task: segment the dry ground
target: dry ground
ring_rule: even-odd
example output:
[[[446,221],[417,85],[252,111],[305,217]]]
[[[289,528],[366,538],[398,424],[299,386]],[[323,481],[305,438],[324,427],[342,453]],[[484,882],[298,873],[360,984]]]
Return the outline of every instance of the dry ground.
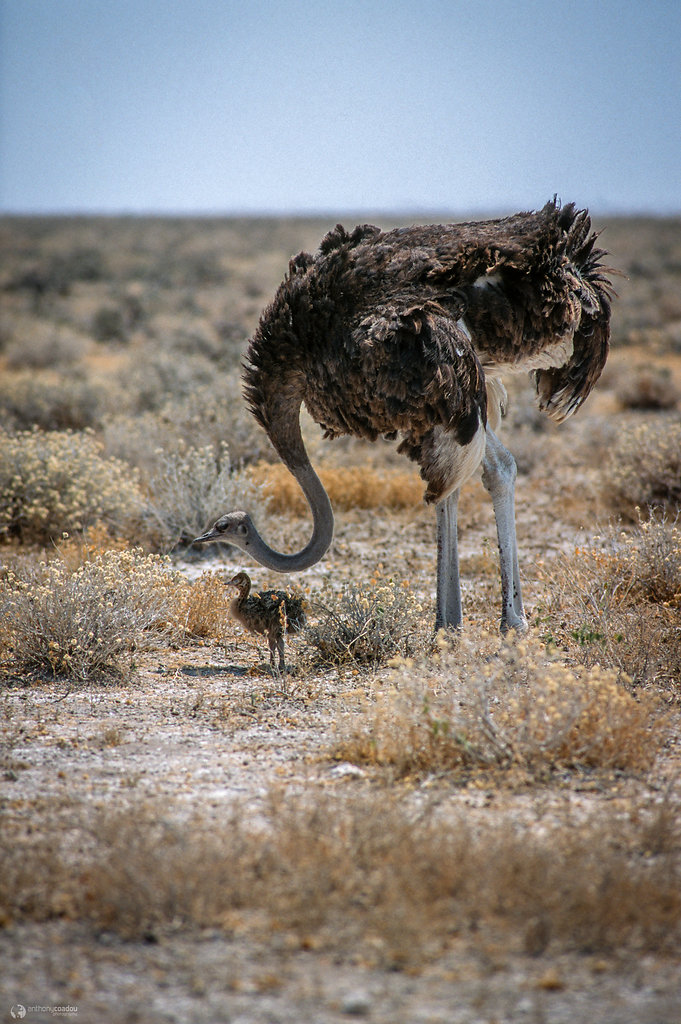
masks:
[[[78,1022],[225,1021],[242,1024],[335,1024],[357,1017],[380,1024],[516,1024],[676,1024],[681,1018],[678,924],[651,937],[605,921],[602,939],[583,937],[559,916],[539,875],[524,877],[520,852],[555,836],[558,874],[571,837],[595,835],[602,824],[608,849],[658,811],[658,838],[640,858],[673,857],[678,880],[679,821],[667,822],[670,838],[660,838],[662,814],[679,815],[681,757],[678,688],[659,688],[671,722],[650,768],[641,771],[441,772],[399,778],[383,766],[338,760],[338,731],[394,680],[393,669],[313,669],[302,663],[295,638],[288,646],[293,671],[286,680],[270,675],[261,646],[226,622],[223,641],[187,642],[138,656],[134,673],[115,684],[76,686],[63,681],[25,685],[15,681],[1,692],[0,804],[4,842],[27,849],[24,876],[11,855],[6,860],[26,894],[23,906],[0,921],[0,1020],[19,1004],[30,1008],[26,1020],[47,1020],[65,1005]],[[509,432],[519,455],[518,530],[526,603],[533,622],[542,617],[557,559],[587,545],[613,514],[601,484],[605,462],[617,437],[639,414],[655,425],[678,417],[678,406],[637,414],[621,402],[621,390],[640,366],[661,366],[665,379],[681,390],[681,343],[675,348],[681,313],[678,295],[657,294],[667,311],[660,321],[641,282],[659,254],[652,244],[639,255],[641,275],[631,270],[637,224],[614,232],[632,280],[616,345],[601,386],[574,422],[537,432],[524,389],[513,387]],[[338,870],[333,852],[317,860],[298,893],[295,912],[272,891],[272,908],[233,898],[226,910],[221,906],[222,876],[200,888],[222,848],[240,878],[242,847],[278,821],[283,833],[302,805],[319,809],[318,829],[371,828],[361,816],[439,823],[504,872],[500,854],[518,858],[510,878],[478,916],[473,895],[444,930],[440,912],[386,900],[381,921],[371,917],[372,878],[353,892],[353,904],[329,909],[344,880],[318,876]],[[301,579],[305,586],[370,579],[378,566],[408,584],[430,611],[434,597],[434,520],[430,509],[339,511],[335,541],[326,559]],[[466,633],[473,641],[496,629],[498,597],[493,517],[485,492],[475,481],[461,500],[461,542]],[[232,316],[246,332],[293,249],[314,245],[320,225],[303,225],[300,244],[290,244],[284,227],[269,224],[233,255]],[[385,450],[340,443],[327,456],[335,465],[393,465]],[[314,820],[275,851],[274,857],[307,871],[306,837],[315,840]],[[114,343],[81,354],[93,373],[108,372],[131,357]],[[248,568],[229,550],[211,560],[177,563],[192,579],[205,570]],[[285,515],[276,529],[295,539],[304,536],[307,522]],[[31,898],[45,900],[41,876],[50,887],[50,914],[32,913]],[[172,871],[153,845],[171,834]],[[679,224],[666,224],[665,245],[678,254]],[[57,247],[59,224],[44,227],[40,245]],[[205,290],[214,266],[197,258],[195,269]],[[165,267],[169,295],[178,289],[168,246]],[[273,583],[266,571],[253,567],[256,585]],[[513,914],[505,910],[523,886],[528,887]],[[108,887],[112,907],[110,928],[104,912]],[[480,888],[492,886],[480,862]],[[257,277],[257,252],[268,253]],[[74,903],[74,876],[84,896]],[[18,232],[25,250],[37,244]],[[25,310],[16,335],[28,329]],[[76,291],[82,318],[86,296]],[[398,884],[409,887],[409,869]],[[187,903],[189,885],[199,894]]]

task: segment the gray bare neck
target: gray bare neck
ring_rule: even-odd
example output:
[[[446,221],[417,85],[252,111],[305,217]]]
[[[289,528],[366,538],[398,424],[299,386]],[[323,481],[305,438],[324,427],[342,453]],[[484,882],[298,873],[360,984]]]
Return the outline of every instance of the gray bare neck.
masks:
[[[282,573],[298,572],[308,568],[319,562],[328,549],[333,539],[334,519],[331,505],[324,487],[312,466],[308,464],[291,470],[298,481],[309,505],[313,519],[313,532],[307,545],[299,552],[292,554],[278,552],[269,546],[255,530],[249,536],[245,550],[262,565],[271,570]]]

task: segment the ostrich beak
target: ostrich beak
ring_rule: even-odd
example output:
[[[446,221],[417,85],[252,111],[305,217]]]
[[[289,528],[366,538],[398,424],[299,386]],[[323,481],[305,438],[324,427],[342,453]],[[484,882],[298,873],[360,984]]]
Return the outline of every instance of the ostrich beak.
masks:
[[[214,527],[202,535],[201,535],[193,539],[191,543],[194,544],[203,543],[218,540],[222,537],[221,533]]]

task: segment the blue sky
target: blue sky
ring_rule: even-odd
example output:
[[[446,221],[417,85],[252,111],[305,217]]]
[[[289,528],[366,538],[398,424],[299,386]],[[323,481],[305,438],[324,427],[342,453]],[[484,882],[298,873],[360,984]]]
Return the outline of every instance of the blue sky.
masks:
[[[415,211],[492,212],[539,207],[554,194],[602,212],[681,212],[681,0],[315,0],[0,0],[0,212],[303,213],[357,211]]]

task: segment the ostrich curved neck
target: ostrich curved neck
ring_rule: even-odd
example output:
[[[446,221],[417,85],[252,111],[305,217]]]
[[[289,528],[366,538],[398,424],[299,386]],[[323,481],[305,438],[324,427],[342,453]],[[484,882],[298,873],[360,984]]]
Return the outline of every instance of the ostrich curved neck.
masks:
[[[306,546],[297,553],[287,554],[276,551],[267,544],[252,524],[245,540],[244,549],[266,568],[283,573],[302,571],[317,563],[324,555],[332,542],[334,521],[332,508],[324,486],[311,465],[301,432],[300,413],[306,390],[306,376],[297,359],[282,360],[278,352],[290,349],[290,338],[286,332],[275,345],[281,325],[277,323],[265,332],[262,322],[250,347],[244,374],[244,395],[252,413],[266,432],[276,451],[303,491],[313,517],[313,532]],[[287,324],[291,314],[288,297],[285,303]],[[277,308],[273,305],[270,315],[276,319]],[[277,357],[273,363],[272,347]]]
[[[313,532],[306,546],[299,552],[292,554],[278,552],[269,546],[254,528],[248,538],[247,550],[259,563],[271,570],[283,573],[297,572],[308,568],[317,563],[324,555],[330,546],[333,536],[334,520],[332,508],[324,486],[307,459],[303,465],[287,466],[297,480],[307,500],[313,519]]]

